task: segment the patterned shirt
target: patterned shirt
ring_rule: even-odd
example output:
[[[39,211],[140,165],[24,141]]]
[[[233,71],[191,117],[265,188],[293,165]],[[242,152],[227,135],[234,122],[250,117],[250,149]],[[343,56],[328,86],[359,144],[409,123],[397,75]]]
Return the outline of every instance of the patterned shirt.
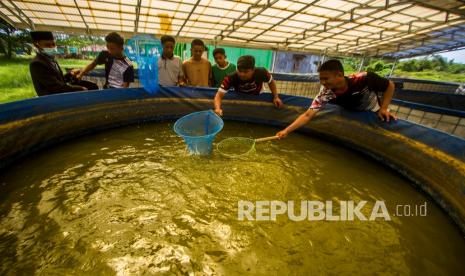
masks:
[[[342,93],[336,93],[330,89],[327,89],[322,86],[319,93],[313,101],[309,109],[316,110],[320,110],[324,108],[328,102],[329,103],[340,105],[350,110],[361,111],[378,111],[380,108],[380,101],[378,96],[378,92],[385,92],[387,89],[389,84],[389,80],[371,72],[363,72],[346,77],[347,84],[348,86],[346,91]]]
[[[257,95],[261,93],[263,86],[264,81],[269,84],[273,80],[272,76],[266,69],[258,66],[255,70],[253,77],[249,80],[244,81],[240,79],[237,72],[236,72],[225,77],[219,89],[220,92],[226,93],[229,89],[234,88],[235,91],[244,93]]]
[[[105,64],[106,86],[113,88],[122,88],[123,83],[125,82],[129,83],[134,82],[134,70],[133,66],[131,62],[127,57],[117,58],[113,57],[108,51],[101,51],[97,57],[94,62],[99,65],[100,64]]]

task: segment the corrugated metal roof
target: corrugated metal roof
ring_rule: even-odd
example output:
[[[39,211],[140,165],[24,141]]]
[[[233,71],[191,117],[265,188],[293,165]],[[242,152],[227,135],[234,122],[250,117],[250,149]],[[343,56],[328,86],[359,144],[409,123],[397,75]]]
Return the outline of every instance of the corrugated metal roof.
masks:
[[[216,0],[24,0],[1,0],[0,5],[0,16],[17,27],[41,30],[63,31],[69,33],[103,35],[111,31],[117,31],[128,37],[136,33],[146,33],[158,35],[169,34],[184,42],[198,37],[212,44],[295,51],[333,55],[356,55],[398,57],[406,57],[465,47],[465,2],[448,0],[411,1],[401,0],[247,0],[236,1]]]

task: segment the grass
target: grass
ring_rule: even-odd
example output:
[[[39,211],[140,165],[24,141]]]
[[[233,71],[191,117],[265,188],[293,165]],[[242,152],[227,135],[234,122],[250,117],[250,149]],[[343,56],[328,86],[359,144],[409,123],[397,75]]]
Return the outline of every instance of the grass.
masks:
[[[30,59],[26,58],[16,58],[11,60],[4,59],[0,59],[0,103],[8,102],[28,98],[35,97],[36,95],[32,83],[29,71],[29,66]]]
[[[418,72],[408,72],[399,70],[395,70],[394,74],[392,74],[396,77],[402,77],[418,79],[429,80],[448,82],[456,82],[465,83],[465,74],[455,74],[447,72],[430,70],[426,70]]]

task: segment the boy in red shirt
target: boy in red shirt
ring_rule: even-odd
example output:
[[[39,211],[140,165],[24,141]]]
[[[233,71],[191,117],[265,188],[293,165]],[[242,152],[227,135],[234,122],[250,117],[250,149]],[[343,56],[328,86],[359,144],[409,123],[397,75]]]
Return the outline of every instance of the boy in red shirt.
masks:
[[[370,72],[365,72],[345,77],[342,64],[337,60],[330,60],[325,62],[320,66],[319,71],[320,82],[322,87],[319,93],[315,98],[307,111],[301,115],[291,124],[286,128],[275,135],[284,138],[291,132],[301,127],[307,123],[314,117],[316,113],[324,108],[327,103],[337,104],[349,110],[358,111],[372,111],[377,113],[380,120],[389,122],[392,119],[397,120],[396,116],[390,113],[388,108],[393,96],[395,87],[393,82],[374,73]],[[383,92],[382,100],[378,98],[378,92]]]
[[[255,60],[253,56],[247,55],[239,57],[237,64],[237,70],[236,72],[225,77],[214,98],[215,108],[215,112],[220,116],[224,115],[221,106],[222,99],[229,89],[233,88],[237,92],[255,95],[259,95],[262,90],[264,82],[268,83],[270,89],[273,95],[273,102],[276,107],[280,108],[283,104],[277,92],[276,84],[271,75],[264,67],[255,67]]]

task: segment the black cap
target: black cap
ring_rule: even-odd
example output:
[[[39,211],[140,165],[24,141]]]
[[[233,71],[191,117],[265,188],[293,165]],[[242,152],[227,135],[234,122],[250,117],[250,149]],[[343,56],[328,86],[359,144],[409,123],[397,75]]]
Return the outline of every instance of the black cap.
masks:
[[[54,37],[52,32],[48,31],[33,31],[31,32],[30,33],[31,37],[33,41],[48,40],[54,40]]]

